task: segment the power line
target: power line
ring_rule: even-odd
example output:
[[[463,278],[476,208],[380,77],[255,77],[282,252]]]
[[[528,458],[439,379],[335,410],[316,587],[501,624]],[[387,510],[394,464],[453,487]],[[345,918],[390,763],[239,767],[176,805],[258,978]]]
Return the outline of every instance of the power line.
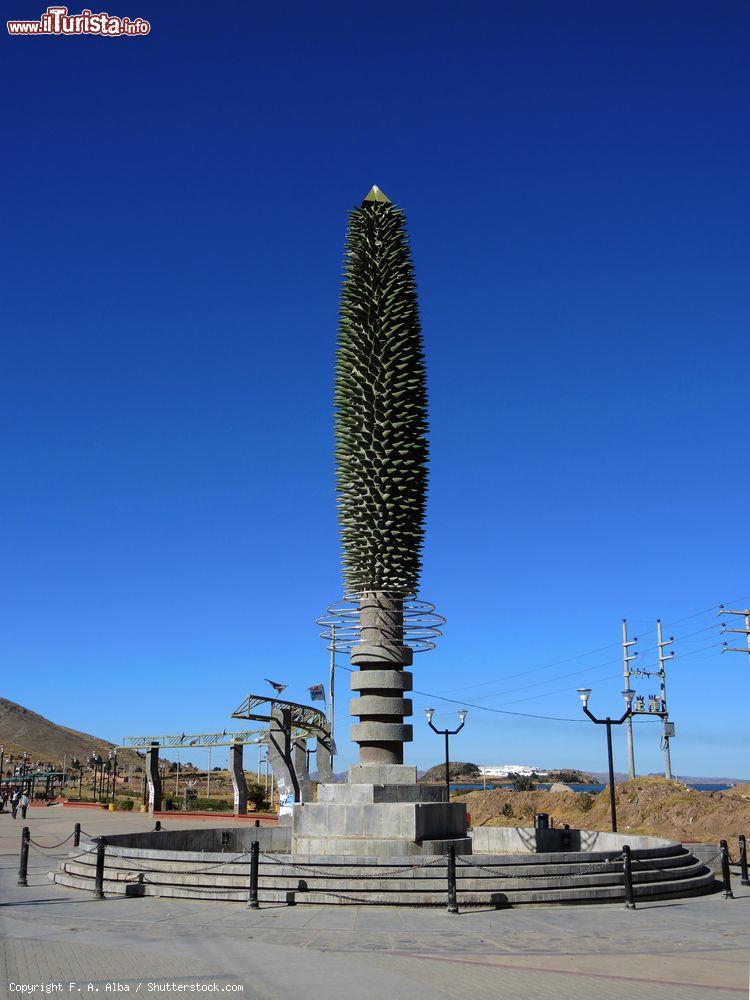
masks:
[[[586,721],[579,718],[561,717],[513,711],[448,697],[434,693],[414,690],[413,694],[451,704],[459,705],[490,713],[550,721],[581,722]],[[620,645],[615,642],[538,667],[460,688],[449,689],[448,693],[467,690],[520,676],[524,676],[583,658]],[[576,671],[512,689],[479,697],[483,698],[496,698],[513,692],[551,683],[595,670],[614,662],[619,662],[619,658]],[[569,687],[526,697],[509,703],[514,704],[567,692]],[[670,623],[674,625],[687,621],[708,613],[722,606],[718,604]],[[718,627],[717,622],[682,637],[680,642]],[[696,654],[721,644],[712,644],[681,655],[680,660]],[[644,652],[661,651],[658,642],[654,646],[645,648]],[[620,673],[594,678],[594,680],[608,680],[618,676]],[[355,672],[349,667],[336,662],[335,666],[350,673]],[[736,598],[730,603],[738,603],[749,598]]]
[[[478,700],[482,700],[495,698],[526,689],[551,684],[569,677],[578,677],[582,675],[620,661],[618,657],[611,660],[604,661],[595,665],[571,672],[527,684],[485,695],[480,695]],[[679,638],[681,643],[688,638],[696,636],[710,630],[719,628],[718,624],[714,623],[704,628],[688,634],[688,636]],[[470,690],[473,686],[449,689],[447,693],[459,692],[461,691]],[[656,651],[656,646],[647,648],[644,652],[652,652]],[[548,692],[540,694],[539,697],[544,697],[555,692]],[[648,664],[646,664],[638,669],[646,669]],[[520,676],[519,674],[509,676],[509,677]],[[575,656],[569,659],[572,660],[577,658]],[[525,673],[530,673],[534,671],[526,671]],[[568,661],[558,661],[561,662],[570,662]],[[685,656],[690,655],[688,652]]]
[[[578,718],[568,718],[509,711],[477,704],[461,700],[454,699],[432,693],[421,691],[415,689],[410,693],[445,702],[492,713],[515,716],[541,719],[549,721],[579,722],[586,721]],[[352,668],[336,663],[337,667],[350,673],[354,672]]]
[[[484,682],[448,689],[447,694],[464,691],[468,691],[500,681],[507,680],[545,670],[554,666],[584,658],[597,652],[621,645],[617,643],[612,643],[581,654],[527,670],[510,674]],[[561,675],[556,675],[546,680],[489,695],[480,695],[479,698],[491,698],[499,696],[529,687],[551,683],[569,676],[574,676],[612,663],[619,662],[619,657],[596,665],[592,667],[587,667],[583,670]],[[719,627],[715,622],[705,627],[680,638],[680,642],[714,628]],[[657,645],[654,644],[645,648],[643,653],[657,652]],[[689,616],[683,620],[705,613],[698,611],[695,615]]]
[[[600,652],[618,645],[617,643],[612,643],[593,650],[560,660],[541,666],[518,672],[514,674],[505,675],[501,678],[497,678],[460,688],[449,689],[449,693],[453,691],[468,690],[472,688],[485,686],[501,680],[507,680],[537,672],[580,659],[584,658],[595,653]]]

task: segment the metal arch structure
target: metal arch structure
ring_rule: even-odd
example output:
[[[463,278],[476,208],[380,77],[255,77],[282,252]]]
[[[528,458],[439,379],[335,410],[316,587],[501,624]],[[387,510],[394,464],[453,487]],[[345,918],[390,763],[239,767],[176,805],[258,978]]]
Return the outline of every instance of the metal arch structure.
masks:
[[[268,742],[268,730],[259,730],[236,732],[229,732],[225,730],[220,733],[208,733],[192,734],[140,736],[124,737],[122,741],[123,748],[149,750],[155,745],[162,749],[205,748],[237,745],[253,745]]]
[[[316,759],[322,781],[333,781],[331,759],[335,751],[329,723],[324,713],[312,706],[276,699],[263,695],[249,694],[231,717],[267,723],[269,728],[228,732],[143,735],[123,737],[122,748],[145,751],[150,809],[160,810],[162,793],[158,768],[159,750],[230,747],[230,771],[235,793],[235,813],[246,813],[247,790],[242,761],[242,747],[249,745],[267,744],[269,758],[283,802],[281,811],[290,812],[292,803],[312,800],[312,786],[310,778],[306,743],[309,737],[317,740]]]
[[[232,714],[232,718],[269,722],[273,720],[273,710],[276,708],[290,712],[293,735],[296,737],[304,735],[311,737],[321,736],[326,739],[330,734],[329,723],[324,713],[314,707],[274,698],[264,695],[255,695],[249,694]],[[260,706],[265,704],[271,705],[270,711],[262,713],[256,711]]]
[[[262,695],[249,694],[232,714],[232,718],[247,719],[253,721],[268,722],[267,739],[271,764],[279,787],[280,815],[291,812],[291,803],[311,801],[313,796],[309,770],[306,743],[308,738],[316,738],[316,761],[320,777],[323,782],[333,781],[331,761],[335,751],[329,722],[324,713],[314,707]]]
[[[247,745],[260,745],[268,742],[269,734],[268,730],[229,732],[224,730],[220,733],[179,734],[123,737],[122,744],[124,748],[145,750],[149,808],[153,811],[161,810],[162,786],[159,771],[159,751],[163,749],[193,749],[223,747],[230,747],[229,771],[234,791],[234,806],[236,814],[241,815],[247,812],[248,792],[242,758],[243,747]]]

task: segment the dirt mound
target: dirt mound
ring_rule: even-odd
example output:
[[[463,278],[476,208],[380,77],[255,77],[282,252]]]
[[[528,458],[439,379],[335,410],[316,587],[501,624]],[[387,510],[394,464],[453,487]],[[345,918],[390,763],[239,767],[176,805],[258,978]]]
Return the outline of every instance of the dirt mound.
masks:
[[[616,786],[618,830],[682,840],[714,843],[723,838],[730,839],[741,833],[750,833],[750,791],[744,786],[726,791],[700,792],[674,781],[651,777],[622,783]],[[537,812],[548,813],[557,827],[567,823],[574,828],[606,831],[610,828],[609,792],[561,794],[541,791],[524,792],[497,789],[490,791],[477,791],[461,796],[459,801],[465,802],[474,826],[531,826]]]

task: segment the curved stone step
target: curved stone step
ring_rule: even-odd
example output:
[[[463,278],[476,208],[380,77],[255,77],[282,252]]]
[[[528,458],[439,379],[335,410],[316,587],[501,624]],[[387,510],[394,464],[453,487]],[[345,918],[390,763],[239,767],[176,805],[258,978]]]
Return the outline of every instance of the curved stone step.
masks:
[[[301,891],[295,887],[276,889],[259,886],[259,901],[269,903],[286,903],[288,891],[294,891],[296,903],[304,904],[444,906],[447,900],[447,891],[422,891],[414,888],[396,893],[377,891],[355,892],[342,887],[325,891],[317,889]],[[623,902],[623,886],[603,886],[506,889],[499,891],[458,890],[458,901],[460,906],[486,906],[500,901],[498,905],[617,902]],[[121,895],[132,894],[170,898],[206,898],[218,900],[244,902],[247,898],[247,887],[217,886],[213,887],[137,884],[104,878],[104,895]],[[693,896],[714,892],[717,885],[710,871],[695,877],[667,882],[654,882],[634,887],[635,900],[658,899]],[[55,872],[53,879],[57,885],[92,891],[94,878],[70,873]]]
[[[319,871],[283,866],[266,865],[259,868],[259,882],[264,888],[295,889],[301,879],[311,889],[360,892],[370,892],[376,885],[379,891],[395,893],[409,890],[426,891],[441,891],[446,882],[446,869],[444,865],[393,874],[382,872],[351,871],[344,875],[323,869]],[[459,891],[474,889],[499,892],[503,887],[520,888],[533,886],[542,889],[551,889],[563,884],[569,887],[622,885],[624,876],[621,867],[602,870],[586,870],[561,873],[524,875],[513,871],[495,871],[469,864],[458,865],[456,873]],[[142,874],[150,884],[205,888],[213,886],[242,887],[249,883],[249,866],[223,865],[221,869],[209,871],[171,870],[166,863],[161,866],[135,864],[114,857],[106,869],[106,877],[112,881],[133,882]],[[702,874],[709,869],[693,859],[691,864],[675,867],[640,870],[633,873],[634,885],[658,881],[677,881]],[[86,859],[70,859],[60,863],[67,873],[93,879],[94,863]]]
[[[259,897],[264,902],[286,902],[287,893],[294,892],[299,903],[321,903],[441,906],[446,903],[446,860],[442,856],[405,865],[402,858],[381,862],[374,859],[319,859],[319,863],[288,857],[271,860],[266,854],[259,867]],[[602,902],[623,900],[622,860],[602,854],[595,856],[570,855],[513,856],[483,855],[460,859],[456,870],[459,905],[467,906],[489,905],[493,898],[505,904]],[[243,901],[247,898],[250,866],[245,854],[177,856],[163,852],[112,848],[106,855],[105,894],[221,899]],[[677,897],[715,891],[713,872],[677,844],[665,849],[643,850],[634,861],[633,879],[635,899]],[[92,891],[95,872],[95,854],[91,846],[70,854],[50,876],[59,885]]]
[[[260,869],[275,867],[286,872],[301,869],[336,873],[344,876],[375,872],[397,874],[405,870],[426,874],[447,867],[444,853],[427,856],[399,856],[384,860],[379,858],[294,855],[278,852],[260,851]],[[108,845],[106,857],[108,866],[162,868],[166,871],[190,871],[206,869],[226,869],[242,873],[249,872],[251,852],[213,853],[134,849]],[[573,873],[584,869],[621,870],[622,855],[610,853],[593,855],[580,854],[572,855],[505,855],[479,854],[457,857],[457,872],[468,866],[487,866],[526,875],[541,875]],[[696,860],[692,854],[678,844],[666,854],[641,852],[631,854],[634,870],[651,867],[662,869],[683,866]],[[95,864],[96,852],[94,844],[69,851],[67,861],[77,859],[84,863]]]

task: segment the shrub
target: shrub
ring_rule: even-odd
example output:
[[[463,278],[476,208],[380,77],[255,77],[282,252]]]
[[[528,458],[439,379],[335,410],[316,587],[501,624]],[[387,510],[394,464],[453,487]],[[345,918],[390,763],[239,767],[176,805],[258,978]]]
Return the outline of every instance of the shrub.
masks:
[[[196,798],[192,804],[192,808],[197,811],[233,811],[233,803],[224,799],[212,798]]]
[[[123,811],[132,811],[134,807],[134,802],[133,798],[125,798],[117,801],[116,806],[117,809]]]
[[[505,818],[509,818],[513,817],[513,811],[510,803],[506,802],[503,806],[501,813]]]
[[[578,807],[581,811],[588,812],[593,806],[595,801],[594,796],[587,792],[579,793]]]
[[[264,786],[256,782],[248,782],[248,800],[252,805],[256,811],[262,811],[267,805],[265,790]]]

